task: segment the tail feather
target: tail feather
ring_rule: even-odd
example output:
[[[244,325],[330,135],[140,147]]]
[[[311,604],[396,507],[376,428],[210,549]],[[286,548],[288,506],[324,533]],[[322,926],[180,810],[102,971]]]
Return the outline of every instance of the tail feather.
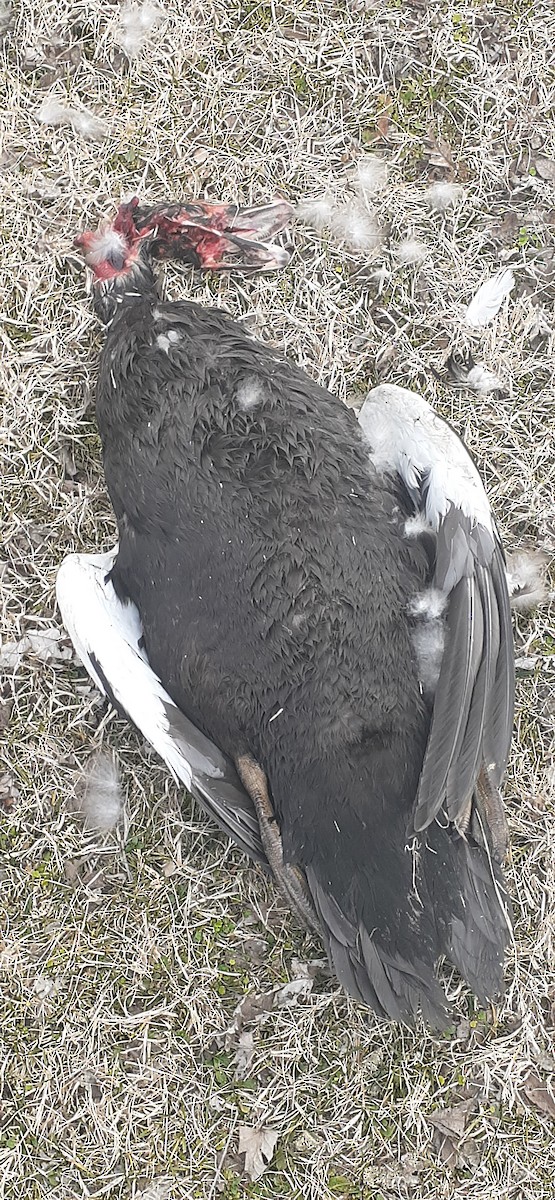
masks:
[[[510,905],[499,866],[491,860],[485,849],[460,837],[451,829],[440,829],[437,825],[428,831],[435,853],[424,858],[427,881],[433,901],[442,951],[458,970],[482,1003],[502,992],[504,957],[510,935],[511,922]]]

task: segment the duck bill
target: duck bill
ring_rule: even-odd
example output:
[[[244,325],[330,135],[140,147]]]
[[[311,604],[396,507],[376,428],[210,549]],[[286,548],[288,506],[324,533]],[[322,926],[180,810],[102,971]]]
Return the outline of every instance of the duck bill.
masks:
[[[161,204],[150,208],[140,207],[135,210],[134,219],[137,231],[149,234],[149,250],[155,258],[186,261],[202,270],[218,271],[236,269],[252,272],[277,270],[288,264],[291,254],[284,247],[269,240],[287,227],[294,210],[286,201],[278,200],[256,207],[241,207],[229,204],[215,204],[199,201],[181,204]]]

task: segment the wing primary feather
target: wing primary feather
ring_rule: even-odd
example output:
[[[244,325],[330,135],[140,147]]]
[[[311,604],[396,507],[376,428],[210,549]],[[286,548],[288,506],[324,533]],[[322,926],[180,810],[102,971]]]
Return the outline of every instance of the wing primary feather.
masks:
[[[489,776],[494,786],[499,787],[503,777],[509,753],[512,734],[514,710],[514,647],[510,606],[506,577],[505,561],[501,546],[497,543],[491,563],[491,577],[496,600],[499,623],[499,647],[494,678],[485,717],[483,756]]]
[[[473,580],[464,577],[457,585],[451,596],[447,618],[447,639],[435,699],[429,738],[419,783],[413,822],[415,832],[422,832],[437,815],[445,799],[445,791],[450,767],[463,739],[474,685],[482,652],[483,632],[483,620]]]

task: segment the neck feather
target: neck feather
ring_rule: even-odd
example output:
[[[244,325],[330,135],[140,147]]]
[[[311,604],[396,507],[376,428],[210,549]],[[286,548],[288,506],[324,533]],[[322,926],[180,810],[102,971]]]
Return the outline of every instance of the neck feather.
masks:
[[[113,319],[122,305],[132,303],[140,296],[151,294],[156,295],[156,283],[155,276],[150,263],[145,259],[140,258],[135,260],[129,270],[121,273],[108,280],[96,280],[94,284],[93,300],[95,312],[104,325],[108,325]]]

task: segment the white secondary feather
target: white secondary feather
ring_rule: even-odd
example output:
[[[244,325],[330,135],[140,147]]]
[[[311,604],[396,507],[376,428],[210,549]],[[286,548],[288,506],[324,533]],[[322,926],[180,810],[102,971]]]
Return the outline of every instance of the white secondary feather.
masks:
[[[104,694],[106,689],[93,661],[102,655],[102,661],[109,666],[109,682],[116,700],[179,779],[190,789],[192,780],[191,765],[169,733],[169,722],[164,709],[165,704],[173,706],[172,700],[151,668],[140,646],[142,628],[137,608],[131,603],[125,604],[119,601],[112,584],[106,577],[113,565],[117,550],[107,554],[87,555],[72,555],[66,558],[59,569],[56,582],[57,597],[63,621],[78,655],[89,674]]]
[[[511,269],[507,268],[498,272],[488,280],[481,285],[468,306],[465,315],[466,324],[474,328],[484,328],[495,318],[504,300],[510,293],[515,284],[515,278]]]
[[[436,530],[452,504],[474,523],[479,523],[493,534],[489,503],[477,469],[462,442],[448,424],[439,417],[423,397],[407,389],[385,383],[370,391],[359,414],[359,422],[370,446],[370,458],[379,472],[399,473],[412,495],[422,496],[422,483],[426,482],[426,493],[423,508],[424,514],[431,527]]]

